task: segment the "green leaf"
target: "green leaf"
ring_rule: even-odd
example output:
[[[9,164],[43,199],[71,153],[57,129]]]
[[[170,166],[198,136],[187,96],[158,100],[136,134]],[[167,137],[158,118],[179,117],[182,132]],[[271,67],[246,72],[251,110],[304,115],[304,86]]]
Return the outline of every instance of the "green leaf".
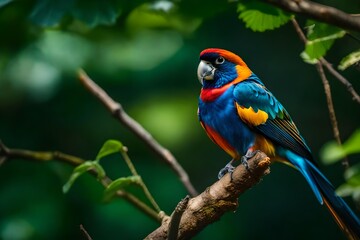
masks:
[[[0,0],[0,8],[4,6],[13,1],[14,0]]]
[[[305,61],[307,59],[311,60],[318,59],[324,56],[331,47],[336,39],[342,38],[346,32],[339,28],[323,23],[316,22],[311,20],[309,20],[307,24],[307,31],[308,29],[307,36],[308,40],[304,51],[301,55]]]
[[[288,13],[283,11],[280,9],[259,1],[243,1],[238,4],[238,12],[240,12],[239,17],[242,20],[246,23],[246,27],[252,29],[250,30],[262,32],[268,30],[272,30],[277,28],[285,24],[291,19],[292,15]]]
[[[344,197],[345,196],[352,196],[354,199],[359,200],[360,194],[360,164],[358,164],[346,170],[345,174],[346,182],[337,188],[336,193],[340,196]]]
[[[200,25],[202,21],[199,17],[191,17],[187,15],[184,15],[179,12],[177,7],[173,3],[169,2],[166,5],[166,1],[157,1],[153,3],[145,3],[135,8],[128,16],[126,20],[126,25],[129,30],[135,31],[145,29],[174,29],[182,33],[186,34],[194,32]]]
[[[320,153],[322,161],[326,164],[329,164],[334,163],[346,156],[352,154],[360,153],[360,129],[358,129],[352,134],[348,140],[344,142],[341,146],[339,145],[334,141],[329,142],[324,145]]]
[[[37,24],[45,27],[54,26],[58,25],[64,16],[73,16],[74,18],[84,22],[90,27],[94,27],[100,24],[108,25],[113,24],[117,21],[116,20],[120,13],[115,0],[104,1],[96,0],[37,0],[35,5],[30,15],[30,19]]]
[[[340,196],[341,197],[345,197],[349,196],[358,195],[360,192],[360,186],[354,186],[350,184],[346,183],[341,185],[336,189],[336,194]]]
[[[63,187],[63,193],[67,193],[70,189],[78,177],[79,177],[86,172],[92,169],[93,169],[97,172],[98,176],[98,179],[100,179],[104,177],[105,176],[105,172],[104,170],[98,162],[94,161],[87,161],[82,164],[78,166],[74,169],[72,174],[67,182]]]
[[[319,59],[311,58],[304,50],[300,55],[304,62],[308,63],[309,64],[315,64],[319,61],[317,60]]]
[[[122,143],[116,140],[114,140],[110,139],[105,142],[100,150],[97,155],[95,159],[95,161],[99,161],[102,158],[108,155],[118,152],[123,151],[123,147]]]
[[[343,145],[344,150],[348,156],[350,154],[360,153],[360,129],[357,129]]]
[[[65,14],[66,12],[70,10],[73,4],[74,0],[37,0],[37,1],[30,15],[30,19],[37,24],[44,27],[49,26],[53,26],[57,25]]]
[[[353,65],[359,62],[360,60],[360,49],[358,50],[353,52],[348,55],[342,59],[338,67],[339,70],[344,70]]]
[[[120,190],[124,189],[124,187],[134,184],[139,185],[141,181],[141,177],[139,176],[128,176],[130,177],[125,177],[119,178],[113,181],[104,191],[104,199],[107,201],[111,199],[116,193],[119,189]]]
[[[354,184],[359,185],[360,185],[360,164],[357,164],[347,169],[344,174],[346,180]]]
[[[338,145],[336,141],[332,141],[325,144],[320,152],[320,155],[323,163],[326,164],[330,164],[334,163],[338,161],[346,156],[346,154],[342,146]]]
[[[115,23],[117,18],[120,14],[120,11],[115,10],[117,9],[114,1],[110,1],[88,0],[78,0],[75,5],[71,12],[74,17],[82,21],[91,27],[94,27],[101,24],[106,25],[110,25]]]

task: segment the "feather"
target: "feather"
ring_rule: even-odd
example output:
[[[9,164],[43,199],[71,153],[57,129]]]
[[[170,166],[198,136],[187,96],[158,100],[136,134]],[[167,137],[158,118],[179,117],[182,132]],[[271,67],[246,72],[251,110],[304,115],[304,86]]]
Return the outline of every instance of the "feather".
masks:
[[[275,143],[286,148],[290,149],[298,154],[311,160],[313,159],[309,148],[300,134],[296,126],[293,122],[290,116],[281,104],[261,83],[251,80],[256,78],[252,76],[253,77],[236,85],[234,92],[234,97],[237,105],[247,109],[252,108],[254,112],[246,111],[238,111],[239,117],[251,127],[273,141]],[[265,114],[267,114],[269,118],[265,119]]]

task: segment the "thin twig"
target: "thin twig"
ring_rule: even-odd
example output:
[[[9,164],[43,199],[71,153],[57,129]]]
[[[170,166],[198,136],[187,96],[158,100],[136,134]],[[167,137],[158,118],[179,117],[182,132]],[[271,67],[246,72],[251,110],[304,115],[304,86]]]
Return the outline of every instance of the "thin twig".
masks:
[[[328,109],[334,137],[338,144],[341,145],[342,143],[341,139],[337,120],[333,104],[332,98],[330,85],[328,80],[324,72],[323,65],[319,61],[316,65],[317,70],[322,81],[326,97]],[[347,157],[342,158],[342,164],[346,170],[349,168],[349,162]]]
[[[160,212],[161,210],[159,206],[156,202],[151,193],[150,192],[142,179],[142,177],[137,173],[136,169],[127,153],[128,149],[125,147],[123,147],[123,149],[121,152],[121,154],[123,158],[128,166],[133,176],[138,176],[140,179],[139,183],[141,188],[143,189],[145,195],[153,206],[157,212]]]
[[[29,159],[39,161],[50,161],[55,159],[60,161],[65,162],[74,166],[78,166],[84,162],[84,160],[75,156],[70,155],[63,153],[59,151],[33,151],[22,149],[12,149],[8,148],[0,139],[0,154],[7,159],[21,158],[25,159]]]
[[[333,129],[334,138],[337,140],[338,144],[341,144],[340,137],[340,133],[339,133],[337,121],[335,112],[332,99],[331,90],[329,82],[324,72],[323,65],[320,63],[318,63],[314,66],[316,66],[317,70],[322,81],[326,97],[329,113],[329,114]]]
[[[168,231],[168,235],[167,240],[175,240],[177,239],[180,221],[183,214],[186,209],[187,206],[190,199],[190,198],[191,197],[187,196],[179,202],[174,211],[171,217],[171,218]]]
[[[360,17],[356,16],[346,13],[338,9],[307,0],[267,0],[265,1],[287,11],[304,15],[310,18],[337,26],[345,29],[350,30],[360,31]]]
[[[165,148],[156,141],[151,135],[148,131],[147,131],[137,122],[126,113],[120,103],[116,102],[100,87],[82,70],[79,69],[78,76],[82,84],[85,86],[87,90],[100,100],[111,113],[111,114],[136,135],[147,145],[164,161],[174,170],[179,177],[181,181],[191,196],[196,196],[197,192],[191,183],[188,175],[169,150]]]
[[[330,120],[332,127],[334,137],[338,144],[341,145],[341,141],[339,129],[337,120],[333,104],[330,86],[329,82],[325,74],[323,66],[326,66],[325,63],[329,63],[323,58],[321,58],[315,65],[322,81],[326,97]],[[307,39],[295,18],[292,18],[292,22],[295,29],[299,37],[304,44],[308,43],[307,42]],[[347,158],[342,159],[342,164],[346,170],[349,166],[349,163]],[[351,85],[348,81],[344,78],[346,83],[347,82]],[[339,76],[343,78],[339,73],[337,73]]]
[[[6,157],[0,157],[0,167],[5,163],[6,159]]]
[[[89,234],[83,226],[84,225],[80,224],[80,229],[84,236],[87,240],[93,240]]]
[[[57,151],[33,151],[21,149],[14,149],[8,148],[0,139],[0,158],[7,160],[20,158],[25,159],[36,161],[47,161],[56,160],[70,164],[74,166],[78,166],[86,161],[81,158],[70,155]],[[144,203],[132,194],[122,190],[118,190],[116,193],[117,196],[126,200],[132,204],[141,211],[153,219],[160,222],[161,220],[158,213]],[[106,176],[99,180],[106,189],[113,180]],[[98,174],[94,169],[88,171],[97,178]]]
[[[307,38],[302,30],[300,26],[294,16],[293,18],[292,16],[291,21],[292,22],[294,29],[295,27],[295,30],[299,37],[301,41],[305,44],[307,43]]]
[[[324,67],[326,67],[329,72],[343,84],[352,96],[352,99],[358,103],[359,105],[360,103],[360,98],[359,94],[355,91],[352,84],[342,75],[336,70],[333,67],[326,59],[322,58],[321,57],[320,61]]]

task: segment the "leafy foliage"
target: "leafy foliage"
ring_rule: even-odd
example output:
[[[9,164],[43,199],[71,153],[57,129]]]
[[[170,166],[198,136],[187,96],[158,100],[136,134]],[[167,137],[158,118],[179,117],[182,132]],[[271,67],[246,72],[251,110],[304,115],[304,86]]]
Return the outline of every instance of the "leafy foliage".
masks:
[[[37,0],[37,1],[31,13],[30,18],[32,21],[39,25],[44,26],[52,26],[57,25],[65,14],[71,9],[73,2],[73,0],[64,0],[66,1],[58,0]]]
[[[344,145],[339,145],[334,141],[332,141],[326,144],[321,151],[321,156],[322,160],[325,164],[329,164],[334,163],[340,160],[344,157],[351,154],[360,153],[360,129],[357,129],[347,141],[342,144]]]
[[[344,70],[353,65],[359,62],[360,60],[360,49],[358,50],[353,52],[348,55],[342,59],[338,67],[340,70]]]
[[[267,4],[260,1],[243,1],[238,4],[238,12],[240,12],[239,17],[242,20],[246,23],[246,27],[250,28],[251,30],[256,31],[262,32],[268,30],[272,30],[278,28],[288,22],[291,18],[291,14],[285,12],[278,8],[273,7]]]
[[[9,3],[13,1],[14,0],[0,0],[0,7],[2,7]]]
[[[111,199],[116,193],[119,190],[121,190],[125,188],[126,186],[134,184],[136,185],[140,185],[141,180],[142,181],[140,176],[130,176],[128,177],[122,177],[115,180],[104,190],[104,197],[105,201],[107,201]]]
[[[334,141],[330,142],[325,145],[321,151],[321,157],[322,161],[326,164],[331,164],[337,162],[343,158],[351,154],[356,154],[360,153],[360,128],[353,133],[347,141],[342,144],[344,145],[339,145]],[[348,196],[352,196],[355,202],[360,203],[360,164],[356,164],[346,170],[344,174],[346,182],[339,186],[336,191],[338,195],[344,197]]]
[[[68,192],[76,180],[83,174],[88,171],[93,169],[94,170],[96,171],[98,175],[98,179],[100,179],[104,177],[105,176],[105,172],[101,165],[96,161],[87,161],[82,164],[76,167],[70,177],[66,184],[63,187],[63,192],[66,193]]]
[[[345,178],[346,182],[338,187],[336,191],[338,195],[344,197],[348,196],[352,196],[355,202],[360,203],[360,164],[357,164],[346,170],[345,174]]]
[[[90,170],[94,170],[97,174],[98,179],[102,179],[105,175],[105,171],[99,162],[101,159],[111,154],[122,151],[123,147],[122,143],[116,140],[107,140],[103,145],[99,151],[94,161],[87,161],[80,165],[75,168],[69,179],[65,185],[63,187],[63,192],[66,193],[68,192],[74,183],[81,175]]]
[[[37,1],[31,13],[30,18],[32,21],[41,26],[54,26],[59,24],[64,16],[68,15],[80,20],[87,24],[88,26],[93,27],[102,24],[107,25],[115,23],[116,18],[119,16],[120,12],[114,1],[105,1],[91,0],[87,1],[81,0],[37,0]]]
[[[110,25],[115,23],[118,16],[120,15],[121,11],[117,6],[116,1],[109,1],[87,0],[77,0],[75,4],[73,9],[71,10],[71,14],[77,19],[84,22],[90,27],[94,27],[98,25]]]
[[[143,27],[166,27],[178,30],[185,33],[193,32],[201,23],[201,19],[194,17],[185,17],[177,11],[176,5],[172,2],[168,1],[157,1],[149,3],[142,1],[135,1],[128,3],[118,0],[100,1],[102,0],[38,0],[33,4],[29,18],[36,24],[43,27],[50,27],[59,26],[63,23],[68,24],[79,21],[86,24],[88,27],[93,28],[100,25],[113,25],[123,11],[127,16],[127,21],[130,26],[136,28]],[[12,0],[0,0],[0,7],[5,5]]]
[[[122,143],[116,140],[114,140],[110,139],[112,140],[107,140],[103,145],[99,151],[95,159],[95,161],[98,161],[108,155],[122,151],[123,147]]]
[[[346,32],[339,28],[326,24],[309,20],[307,23],[307,36],[308,40],[304,51],[301,55],[306,62],[310,63],[314,63],[314,60],[318,59],[324,56],[331,47],[336,39],[342,38]]]
[[[176,6],[172,3],[165,1],[159,1],[152,4],[148,3],[143,4],[135,8],[128,16],[126,22],[127,26],[133,31],[141,29],[157,28],[170,29],[174,29],[180,32],[187,34],[191,33],[197,29],[200,25],[202,21],[199,17],[186,17],[178,12]]]

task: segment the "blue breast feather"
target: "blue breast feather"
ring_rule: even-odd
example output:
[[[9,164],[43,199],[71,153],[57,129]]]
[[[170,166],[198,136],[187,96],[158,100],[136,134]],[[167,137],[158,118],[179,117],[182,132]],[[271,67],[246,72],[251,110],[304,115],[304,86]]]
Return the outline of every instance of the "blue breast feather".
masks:
[[[212,102],[204,102],[199,98],[199,120],[205,124],[210,127],[222,136],[230,145],[236,149],[240,156],[244,155],[248,149],[254,144],[255,138],[255,133],[243,122],[242,122],[237,114],[237,111],[235,107],[235,101],[233,96],[234,86],[229,87],[222,95]]]

